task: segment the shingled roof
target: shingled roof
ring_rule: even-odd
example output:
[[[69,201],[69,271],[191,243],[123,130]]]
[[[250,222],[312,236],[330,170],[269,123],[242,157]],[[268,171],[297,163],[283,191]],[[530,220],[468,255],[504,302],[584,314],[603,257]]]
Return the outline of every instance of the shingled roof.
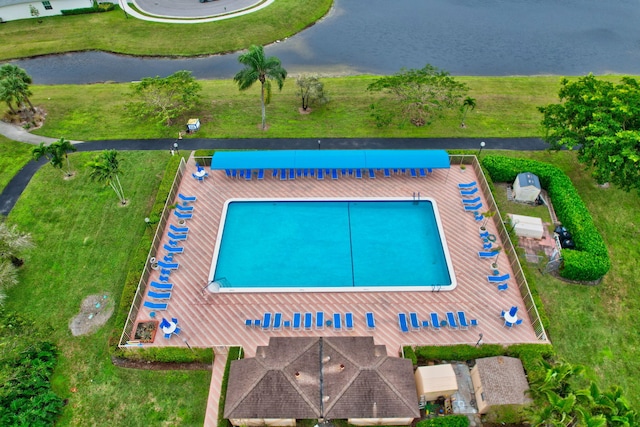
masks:
[[[533,401],[525,394],[529,387],[521,360],[517,358],[501,356],[492,357],[476,359],[476,364],[482,385],[485,398],[485,402],[489,405],[505,405],[516,404],[520,405],[529,403]]]
[[[414,418],[419,416],[418,401],[411,361],[387,356],[385,346],[374,346],[373,337],[334,337],[328,338],[308,337],[272,337],[268,346],[258,347],[255,357],[231,362],[224,414],[225,418],[237,419],[266,418],[309,419],[320,418],[337,419],[360,418]]]

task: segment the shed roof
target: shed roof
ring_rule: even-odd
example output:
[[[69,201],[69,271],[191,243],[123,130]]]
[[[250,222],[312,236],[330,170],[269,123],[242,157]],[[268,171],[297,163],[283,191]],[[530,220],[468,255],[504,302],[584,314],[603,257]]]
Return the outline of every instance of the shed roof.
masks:
[[[332,337],[328,338],[308,337],[272,337],[268,346],[258,347],[256,357],[231,362],[224,414],[225,418],[293,418],[298,419],[321,418],[337,419],[358,418],[414,418],[419,416],[418,403],[411,361],[387,356],[385,347],[374,345],[372,337]]]
[[[521,188],[532,186],[538,189],[541,189],[539,178],[535,174],[528,172],[524,172],[517,175],[517,180]]]
[[[477,359],[476,364],[482,385],[484,394],[485,402],[490,406],[495,405],[526,404],[532,401],[526,394],[529,387],[521,360],[517,358],[501,356],[492,357]]]
[[[418,391],[421,393],[433,393],[458,390],[457,377],[452,365],[450,364],[442,364],[440,365],[426,366],[418,367],[416,371],[416,376],[420,376],[422,382],[423,390]]]

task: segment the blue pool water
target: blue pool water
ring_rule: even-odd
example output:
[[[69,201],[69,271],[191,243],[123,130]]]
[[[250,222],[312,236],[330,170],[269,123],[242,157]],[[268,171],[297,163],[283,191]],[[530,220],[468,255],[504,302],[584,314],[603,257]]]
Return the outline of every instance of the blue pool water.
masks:
[[[429,200],[416,204],[412,201],[233,201],[228,204],[221,237],[214,262],[214,280],[229,288],[319,288],[405,286],[448,286],[452,283],[433,205]]]

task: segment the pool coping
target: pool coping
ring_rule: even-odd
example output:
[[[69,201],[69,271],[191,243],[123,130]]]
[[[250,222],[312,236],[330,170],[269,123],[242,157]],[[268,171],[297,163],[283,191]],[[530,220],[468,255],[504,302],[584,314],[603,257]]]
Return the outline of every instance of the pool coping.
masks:
[[[449,250],[446,237],[435,198],[429,197],[416,198],[398,197],[319,197],[289,198],[279,197],[277,198],[230,198],[225,201],[222,210],[208,278],[208,284],[204,289],[212,294],[221,293],[298,293],[337,292],[410,292],[421,291],[430,292],[453,291],[457,286],[457,280]],[[434,212],[434,216],[451,284],[440,286],[377,286],[323,287],[288,287],[284,288],[272,287],[253,287],[229,288],[222,286],[214,279],[229,205],[235,202],[346,202],[349,201],[377,201],[418,202],[430,202]]]

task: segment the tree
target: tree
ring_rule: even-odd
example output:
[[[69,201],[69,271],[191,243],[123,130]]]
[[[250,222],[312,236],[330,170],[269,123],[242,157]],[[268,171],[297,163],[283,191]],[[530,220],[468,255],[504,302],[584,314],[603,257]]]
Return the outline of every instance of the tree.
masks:
[[[281,90],[287,75],[287,71],[282,67],[280,59],[274,56],[269,57],[265,57],[263,46],[252,45],[247,52],[239,56],[238,61],[245,67],[234,76],[234,80],[238,85],[240,92],[249,89],[255,82],[260,81],[261,85],[262,130],[266,130],[266,105],[270,103],[271,95],[271,79],[277,83],[279,90]]]
[[[118,152],[115,150],[106,150],[94,157],[94,159],[85,165],[91,169],[90,176],[91,180],[94,180],[110,186],[114,191],[118,197],[122,205],[125,205],[127,202],[124,196],[124,192],[120,181],[119,176],[122,173],[120,169],[120,162],[117,156]]]
[[[4,222],[0,222],[0,291],[2,291],[8,287],[17,284],[18,280],[17,275],[17,268],[23,265],[24,261],[20,256],[22,252],[33,247],[33,243],[30,234],[20,232],[15,225],[9,226]],[[3,298],[4,294],[0,292],[0,303]]]
[[[170,126],[178,118],[193,107],[200,99],[201,86],[189,72],[182,70],[164,78],[158,76],[145,78],[138,82],[132,84],[130,96],[137,101],[128,102],[126,108],[134,114],[153,119],[163,125]]]
[[[35,109],[29,98],[32,94],[28,86],[33,82],[31,78],[24,69],[12,64],[5,64],[0,67],[0,98],[9,105],[11,112],[15,112],[11,106],[11,101],[15,101],[19,108],[25,101],[29,106],[31,111],[35,113]]]
[[[47,158],[53,167],[61,169],[65,175],[68,177],[73,175],[68,155],[69,152],[76,151],[76,148],[67,140],[61,137],[60,139],[47,146],[44,142],[32,150],[33,157],[36,161],[43,157]],[[64,163],[66,163],[67,169],[63,170]]]
[[[465,123],[465,119],[467,114],[470,110],[474,110],[476,106],[476,101],[474,98],[470,97],[467,96],[464,100],[460,109],[461,109],[462,116],[461,121],[461,127],[466,127]]]
[[[297,90],[302,102],[302,109],[306,111],[311,101],[317,101],[320,103],[325,103],[327,99],[324,93],[324,85],[317,76],[309,76],[302,74],[296,80]]]
[[[369,85],[367,91],[382,91],[392,94],[401,105],[403,116],[417,126],[428,125],[436,118],[442,115],[444,110],[453,108],[461,104],[461,100],[468,90],[466,85],[458,82],[447,72],[427,64],[423,69],[403,69],[398,73],[391,76],[382,77]]]
[[[619,84],[597,79],[591,74],[572,82],[562,78],[559,94],[560,103],[538,108],[543,114],[542,124],[546,132],[545,139],[553,151],[565,147],[578,150],[578,160],[591,168],[593,178],[599,183],[611,182],[628,191],[632,189],[640,190],[640,85],[635,79],[624,76]]]

